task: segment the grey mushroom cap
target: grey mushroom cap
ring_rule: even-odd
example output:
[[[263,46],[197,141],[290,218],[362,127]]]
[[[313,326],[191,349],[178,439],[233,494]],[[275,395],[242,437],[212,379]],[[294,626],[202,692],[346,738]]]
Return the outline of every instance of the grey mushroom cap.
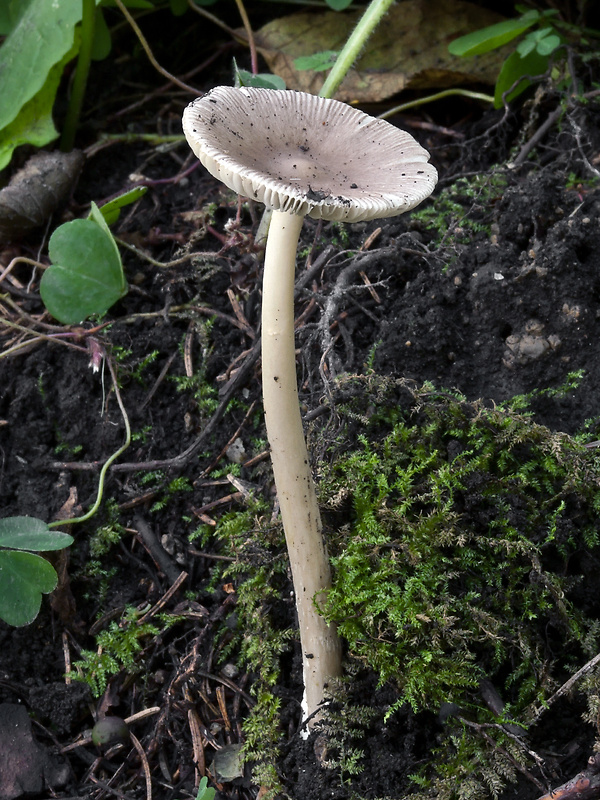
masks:
[[[301,92],[243,87],[219,86],[192,102],[183,113],[183,129],[191,149],[210,173],[232,190],[276,210],[330,220],[353,222],[394,216],[410,210],[432,193],[437,181],[437,171],[428,161],[430,155],[412,136],[383,120],[372,117],[344,103]]]

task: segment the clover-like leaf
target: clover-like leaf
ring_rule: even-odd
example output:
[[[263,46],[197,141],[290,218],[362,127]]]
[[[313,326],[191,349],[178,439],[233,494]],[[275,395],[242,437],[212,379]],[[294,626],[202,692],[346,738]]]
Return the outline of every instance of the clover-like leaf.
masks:
[[[73,543],[73,537],[68,534],[50,529],[44,521],[33,517],[21,516],[0,519],[0,547],[8,547],[19,550],[48,551],[63,549]]]
[[[57,586],[57,574],[51,564],[43,558],[32,553],[17,551],[0,551],[0,618],[11,625],[20,627],[33,621],[38,614],[41,604],[41,595],[52,591]]]
[[[127,289],[119,252],[113,237],[97,208],[92,204],[92,219],[79,219],[65,224],[56,229],[49,242],[49,253],[52,264],[44,273],[40,286],[42,299],[48,310],[56,319],[65,324],[72,324],[80,322],[93,314],[102,314],[124,295]]]

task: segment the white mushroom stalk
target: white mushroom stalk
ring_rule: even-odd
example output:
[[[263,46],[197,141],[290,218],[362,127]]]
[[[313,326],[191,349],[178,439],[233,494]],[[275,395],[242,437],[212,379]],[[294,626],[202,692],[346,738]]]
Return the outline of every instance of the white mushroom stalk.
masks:
[[[307,714],[312,714],[323,700],[324,689],[330,679],[341,675],[341,647],[336,630],[317,612],[313,601],[323,600],[325,591],[331,586],[330,566],[322,535],[320,514],[305,441],[298,397],[295,358],[294,316],[294,282],[297,245],[304,217],[275,210],[271,219],[264,260],[262,321],[261,335],[263,404],[273,470],[294,585],[303,659],[304,705]]]
[[[409,134],[338,101],[297,92],[247,88],[217,87],[185,108],[182,125],[191,148],[209,172],[239,194],[264,203],[274,210],[266,245],[263,284],[262,341],[263,402],[275,480],[292,572],[300,632],[305,690],[305,714],[315,720],[329,681],[341,674],[341,646],[335,629],[327,624],[316,608],[331,586],[331,575],[299,409],[295,360],[294,323],[294,282],[297,245],[304,216],[349,222],[395,216],[414,207],[433,191],[438,174],[428,162],[429,154]]]

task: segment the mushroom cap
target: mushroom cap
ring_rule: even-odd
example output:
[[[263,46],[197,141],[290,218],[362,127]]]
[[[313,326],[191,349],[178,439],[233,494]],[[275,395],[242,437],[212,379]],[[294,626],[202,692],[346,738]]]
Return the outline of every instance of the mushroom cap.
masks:
[[[183,129],[191,149],[209,172],[238,194],[258,201],[273,209],[323,219],[349,222],[395,216],[411,209],[431,194],[437,181],[437,171],[428,161],[429,153],[409,134],[383,120],[372,117],[342,102],[296,91],[218,86],[186,107],[183,117]]]

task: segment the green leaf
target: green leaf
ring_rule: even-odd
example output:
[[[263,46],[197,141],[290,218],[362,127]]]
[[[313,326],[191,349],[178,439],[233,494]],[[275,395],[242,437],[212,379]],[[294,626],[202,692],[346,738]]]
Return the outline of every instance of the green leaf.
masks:
[[[94,61],[104,60],[110,53],[112,44],[110,31],[101,8],[96,8],[94,24],[94,36],[92,46],[92,51],[91,56]]]
[[[208,780],[205,776],[200,781],[197,793],[196,800],[211,800],[215,797],[216,791],[212,788],[208,788]]]
[[[238,68],[234,58],[234,82],[236,87],[246,86],[256,88],[279,89],[285,89],[286,85],[284,80],[278,76],[268,73],[253,74],[246,70]]]
[[[301,70],[324,71],[331,68],[338,55],[338,51],[326,50],[314,54],[309,56],[303,56],[296,58],[293,62],[296,69]]]
[[[550,25],[547,27],[531,32],[520,42],[516,49],[520,56],[525,59],[534,49],[540,56],[547,56],[554,52],[561,44],[561,38]]]
[[[536,51],[541,56],[546,57],[552,54],[561,44],[561,37],[555,34],[547,36],[537,43]]]
[[[121,289],[123,295],[127,288],[123,271],[119,250],[115,240],[109,228],[105,218],[95,202],[92,201],[90,210],[89,219],[97,224],[105,234],[111,245],[115,256],[119,263],[119,274],[121,282]]]
[[[24,12],[30,0],[4,0],[4,2],[0,2],[0,36],[8,35],[15,27],[20,17]]]
[[[13,551],[0,551],[0,616],[4,621],[13,626],[23,626],[33,621],[39,612],[41,601],[41,594],[50,592],[57,586],[57,575],[50,563],[40,556],[25,552]]]
[[[136,202],[147,192],[147,186],[137,186],[102,205],[99,210],[107,225],[111,225],[115,223],[119,217],[121,208]]]
[[[31,0],[15,26],[0,48],[0,73],[2,77],[2,102],[0,106],[0,131],[16,118],[23,106],[35,96],[44,86],[51,68],[63,60],[74,44],[74,28],[81,21],[82,3],[71,0]]]
[[[526,20],[524,16],[515,20],[507,20],[470,33],[456,39],[449,44],[448,49],[451,54],[461,57],[479,55],[501,47],[516,38],[535,24],[536,19]]]
[[[126,285],[121,261],[117,246],[99,210],[95,206],[95,213],[100,219],[78,219],[60,226],[50,238],[49,253],[52,264],[44,273],[39,287],[42,299],[48,310],[56,319],[65,324],[75,324],[94,314],[102,314],[126,293]]]
[[[30,144],[36,147],[42,147],[57,138],[58,134],[52,118],[52,110],[56,94],[65,65],[73,58],[78,49],[79,36],[77,31],[77,44],[67,54],[62,61],[50,68],[45,83],[37,94],[22,106],[17,116],[0,131],[0,169],[4,168],[10,161],[14,150],[22,144]],[[0,72],[2,67],[0,62]]]
[[[494,108],[501,108],[503,104],[502,96],[519,78],[523,78],[517,86],[507,97],[507,102],[511,102],[531,85],[531,81],[523,77],[527,75],[536,76],[544,74],[548,67],[549,60],[547,56],[542,56],[535,49],[523,58],[516,51],[507,58],[503,65],[495,87]]]
[[[15,516],[0,520],[0,546],[13,548],[18,550],[49,551],[62,549],[72,544],[74,538],[68,534],[50,529],[44,521],[36,518],[24,516]]]
[[[187,0],[170,0],[170,9],[174,16],[180,16],[184,14],[187,10],[188,6]]]
[[[531,35],[527,35],[517,46],[516,50],[522,59],[525,57],[536,48],[537,41]]]

